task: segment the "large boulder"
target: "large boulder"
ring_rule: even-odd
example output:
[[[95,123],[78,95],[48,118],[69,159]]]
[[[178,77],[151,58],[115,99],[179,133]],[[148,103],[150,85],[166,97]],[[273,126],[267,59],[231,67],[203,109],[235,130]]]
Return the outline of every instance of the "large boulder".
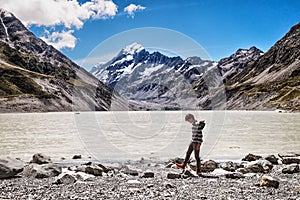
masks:
[[[8,157],[4,158],[0,158],[0,179],[10,178],[13,177],[19,173],[23,171],[24,165],[24,163],[20,160]]]
[[[54,177],[57,176],[62,173],[62,167],[56,164],[51,163],[49,164],[45,164],[39,165],[35,163],[32,163],[24,167],[23,174],[23,175],[27,177],[42,178]]]
[[[30,163],[43,164],[52,163],[50,156],[44,155],[46,154],[38,153],[36,154],[34,154],[31,161],[30,162]]]

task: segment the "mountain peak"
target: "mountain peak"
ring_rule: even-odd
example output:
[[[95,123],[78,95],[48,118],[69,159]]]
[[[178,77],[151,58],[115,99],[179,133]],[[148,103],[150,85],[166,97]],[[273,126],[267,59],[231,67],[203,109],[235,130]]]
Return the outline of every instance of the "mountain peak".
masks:
[[[253,46],[248,49],[238,49],[235,54],[238,54],[236,55],[241,54],[248,54],[259,53],[257,54],[263,53],[261,50],[254,46]]]
[[[12,13],[11,13],[6,10],[2,8],[0,8],[0,12],[1,16],[0,16],[1,18],[3,13],[4,17],[12,17]]]
[[[145,49],[142,45],[136,42],[135,42],[131,44],[122,49],[122,53],[129,54],[135,54],[140,52]]]

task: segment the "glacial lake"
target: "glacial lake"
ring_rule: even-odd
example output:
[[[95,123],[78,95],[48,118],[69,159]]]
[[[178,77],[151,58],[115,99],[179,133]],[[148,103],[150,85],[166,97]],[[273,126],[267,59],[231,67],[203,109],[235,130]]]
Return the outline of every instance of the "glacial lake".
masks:
[[[249,153],[264,155],[293,152],[300,152],[300,113],[277,113],[273,111],[155,111],[125,111],[123,112],[86,112],[40,113],[0,114],[0,156],[18,157],[28,162],[34,153],[44,153],[52,157],[54,161],[61,161],[61,157],[71,162],[73,155],[81,154],[84,160],[98,160],[104,162],[109,162],[144,159],[152,162],[163,161],[176,157],[184,157],[188,145],[191,139],[191,125],[184,121],[185,114],[190,113],[194,114],[197,119],[206,121],[206,126],[203,131],[204,135],[204,142],[201,148],[201,159],[232,160],[238,160]]]

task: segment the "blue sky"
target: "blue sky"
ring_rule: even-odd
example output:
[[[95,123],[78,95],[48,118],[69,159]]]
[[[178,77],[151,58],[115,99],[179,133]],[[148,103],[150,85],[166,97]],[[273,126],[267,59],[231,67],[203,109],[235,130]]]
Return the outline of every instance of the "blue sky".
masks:
[[[7,9],[11,8],[17,17],[19,13],[22,21],[27,22],[28,26],[33,33],[42,38],[56,31],[60,32],[67,33],[69,39],[73,41],[73,45],[69,47],[60,46],[61,51],[73,60],[81,64],[83,59],[87,58],[96,47],[101,48],[107,55],[112,54],[120,50],[121,46],[134,40],[134,35],[128,42],[124,40],[118,45],[108,45],[107,42],[126,31],[129,32],[133,29],[140,29],[150,27],[155,27],[166,30],[176,32],[187,37],[189,41],[193,41],[202,46],[212,59],[217,61],[222,58],[230,55],[240,48],[248,48],[254,45],[264,51],[266,51],[294,25],[300,21],[300,0],[225,0],[223,1],[217,0],[115,0],[111,2],[116,6],[117,10],[107,10],[104,17],[81,17],[82,24],[77,26],[76,22],[69,26],[66,23],[49,24],[49,20],[55,19],[45,19],[45,22],[40,22],[30,21],[30,16],[23,16],[21,12],[17,9],[15,4]],[[166,42],[158,40],[170,40],[169,45],[178,43],[179,48],[183,45],[176,41],[172,41],[172,37],[166,39],[158,38],[153,33],[153,37],[148,35],[147,38],[139,38],[141,44],[146,43],[151,46],[151,41],[158,43],[162,43]],[[123,9],[131,4],[133,4],[140,7],[130,13]],[[78,0],[79,6],[95,0]],[[161,48],[168,50],[168,43]],[[91,66],[85,66],[88,70]],[[186,53],[183,57],[189,56]],[[106,40],[106,45],[102,45]],[[105,60],[104,57],[99,60]]]

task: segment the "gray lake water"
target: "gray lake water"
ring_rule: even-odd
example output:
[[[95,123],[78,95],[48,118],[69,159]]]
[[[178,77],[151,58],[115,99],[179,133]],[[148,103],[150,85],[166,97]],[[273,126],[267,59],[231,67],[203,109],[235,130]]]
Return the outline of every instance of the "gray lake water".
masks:
[[[265,155],[272,154],[294,152],[300,152],[300,113],[283,113],[256,111],[159,111],[148,112],[140,111],[138,112],[106,112],[52,113],[6,114],[0,114],[0,156],[18,157],[27,160],[35,153],[40,152],[49,155],[56,161],[63,157],[70,161],[74,154],[81,154],[84,159],[107,161],[138,160],[142,158],[153,161],[161,161],[176,157],[184,157],[186,149],[191,139],[191,125],[184,121],[185,114],[193,113],[197,119],[206,121],[206,126],[203,131],[204,135],[204,142],[201,148],[201,157],[205,159],[228,160],[238,160],[248,153]]]

